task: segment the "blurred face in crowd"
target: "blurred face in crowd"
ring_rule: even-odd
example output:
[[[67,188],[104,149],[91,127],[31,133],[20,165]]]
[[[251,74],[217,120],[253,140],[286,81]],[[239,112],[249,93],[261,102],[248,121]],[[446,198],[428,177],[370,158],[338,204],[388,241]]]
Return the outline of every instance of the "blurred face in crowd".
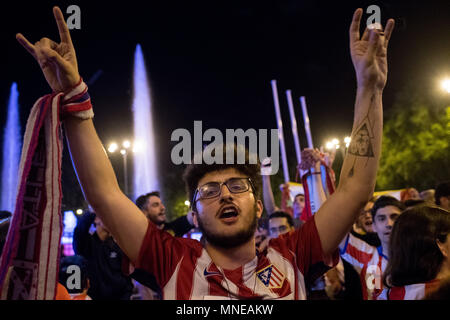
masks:
[[[257,247],[267,238],[268,234],[267,230],[265,228],[261,227],[262,228],[257,228],[255,232],[255,243]]]
[[[270,219],[268,223],[269,227],[269,234],[271,238],[275,238],[282,234],[284,234],[294,230],[294,227],[289,225],[287,218],[283,217],[275,217]]]
[[[293,203],[293,208],[294,218],[299,218],[305,206],[305,196],[302,194],[300,194],[296,196]]]
[[[440,198],[440,204],[439,206],[444,209],[450,211],[450,196],[443,196],[441,197]]]
[[[356,225],[367,233],[369,233],[374,232],[373,225],[371,210],[374,204],[373,202],[368,202],[364,208],[360,213],[360,214],[357,219]]]
[[[395,206],[388,206],[378,209],[374,217],[373,226],[374,230],[377,234],[382,244],[388,244],[393,225],[395,221],[402,211]]]
[[[198,181],[198,188],[201,188],[204,195],[207,197],[210,191],[212,195],[217,188],[208,186],[214,183],[222,184],[220,187],[220,194],[210,198],[203,198],[198,191],[194,199],[197,211],[193,214],[194,224],[200,228],[208,243],[217,247],[232,248],[254,240],[254,237],[257,225],[257,221],[260,217],[263,209],[261,201],[256,199],[251,186],[246,176],[233,168],[211,172],[207,174]],[[231,184],[231,189],[237,193],[232,193],[224,182]],[[246,191],[239,192],[246,189]]]
[[[166,221],[165,207],[158,196],[150,196],[147,201],[147,202],[142,211],[143,211],[148,219],[158,226],[162,226]]]
[[[410,199],[421,199],[420,195],[417,189],[413,188],[409,188],[408,192]]]

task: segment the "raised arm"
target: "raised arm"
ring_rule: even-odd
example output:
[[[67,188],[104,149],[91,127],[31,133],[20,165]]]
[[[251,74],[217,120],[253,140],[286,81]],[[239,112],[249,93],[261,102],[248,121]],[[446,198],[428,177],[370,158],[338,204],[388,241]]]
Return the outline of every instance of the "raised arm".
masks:
[[[321,161],[322,157],[318,149],[313,149],[307,148],[302,151],[302,161],[298,167],[302,176],[309,171],[311,178],[308,184],[309,194],[309,198],[311,209],[312,214],[315,214],[319,209],[325,202],[327,198],[324,189],[320,172],[321,172]]]
[[[271,185],[270,176],[268,175],[263,175],[262,177],[263,193],[264,206],[266,210],[268,215],[278,210],[278,207],[276,206],[273,194]]]
[[[136,206],[121,192],[113,169],[94,127],[92,120],[84,120],[69,117],[64,123],[70,152],[75,169],[86,199],[108,228],[122,249],[132,262],[136,262],[140,247],[149,222]],[[16,35],[17,39],[38,62],[48,83],[54,92],[66,92],[75,86],[80,80],[75,52],[70,35],[62,13],[58,7],[54,7],[53,11],[58,27],[61,42],[57,43],[47,38],[43,38],[33,45],[21,34]]]
[[[356,72],[357,84],[357,89],[354,113],[354,119],[350,145],[341,170],[340,180],[337,190],[322,206],[315,216],[315,220],[324,253],[330,253],[334,251],[350,229],[360,210],[367,202],[373,193],[375,186],[376,176],[381,150],[382,128],[382,94],[387,78],[387,49],[390,36],[394,27],[394,20],[390,19],[387,23],[384,33],[380,31],[366,29],[361,39],[359,31],[362,9],[356,9],[350,28],[350,48],[352,61]]]
[[[77,255],[81,255],[87,258],[89,258],[91,254],[90,249],[91,242],[89,230],[91,226],[95,219],[95,214],[91,212],[86,212],[78,221],[76,226],[74,230],[73,239],[73,247],[74,251]]]

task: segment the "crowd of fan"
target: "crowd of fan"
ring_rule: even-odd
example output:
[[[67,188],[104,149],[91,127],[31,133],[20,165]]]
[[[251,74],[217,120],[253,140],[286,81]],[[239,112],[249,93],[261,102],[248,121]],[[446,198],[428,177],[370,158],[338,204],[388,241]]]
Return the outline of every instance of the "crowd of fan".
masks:
[[[308,286],[308,300],[348,300],[383,299],[382,295],[391,294],[390,299],[395,299],[394,293],[382,289],[394,285],[413,285],[417,283],[432,283],[418,295],[425,299],[449,299],[450,277],[438,283],[434,280],[448,257],[448,246],[439,251],[437,241],[448,244],[450,199],[450,182],[442,182],[434,188],[419,193],[414,187],[401,190],[400,199],[387,195],[371,199],[360,213],[351,230],[340,246],[341,256],[337,265]],[[71,299],[126,300],[133,299],[156,300],[162,298],[161,289],[152,275],[134,270],[130,273],[129,262],[100,219],[92,212],[87,212],[80,219],[75,230],[73,246],[77,255],[62,257],[60,269],[60,285],[57,299]],[[259,219],[255,234],[256,250],[265,251],[270,240],[300,227],[305,222],[298,219],[305,206],[305,195],[301,193],[294,196],[294,216],[278,208]],[[166,210],[161,200],[159,192],[152,192],[137,198],[136,203],[146,217],[160,229],[178,237],[187,236],[194,228],[191,212],[169,223],[166,220]],[[79,266],[82,274],[81,285],[75,288],[68,286],[68,273],[67,268],[72,265]],[[405,240],[406,233],[413,234],[416,240],[412,243]],[[418,270],[401,270],[409,264],[413,264]],[[389,266],[389,256],[393,260],[398,259]],[[386,268],[390,271],[390,276],[386,277]],[[379,269],[371,267],[380,265],[382,275]],[[394,234],[394,224],[397,228]],[[385,254],[381,253],[383,246]]]

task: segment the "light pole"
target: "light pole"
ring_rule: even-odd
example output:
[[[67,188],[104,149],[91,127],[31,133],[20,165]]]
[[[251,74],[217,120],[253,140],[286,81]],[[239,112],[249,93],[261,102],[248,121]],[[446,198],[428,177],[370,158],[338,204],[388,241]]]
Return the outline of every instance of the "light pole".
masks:
[[[347,136],[344,138],[345,148],[346,153],[348,149],[351,141],[351,137]]]
[[[120,153],[122,156],[123,161],[124,179],[124,191],[127,196],[128,196],[129,192],[128,187],[128,163],[127,165],[128,150],[131,146],[131,142],[129,140],[125,140],[124,142],[123,140],[122,147],[124,147],[120,149]],[[108,150],[111,153],[116,153],[114,152],[118,150],[118,146],[119,147],[117,143],[114,142],[109,145]]]
[[[121,149],[120,152],[122,154],[124,171],[124,190],[126,195],[128,195],[128,176],[127,161],[127,157],[128,153],[126,149]]]

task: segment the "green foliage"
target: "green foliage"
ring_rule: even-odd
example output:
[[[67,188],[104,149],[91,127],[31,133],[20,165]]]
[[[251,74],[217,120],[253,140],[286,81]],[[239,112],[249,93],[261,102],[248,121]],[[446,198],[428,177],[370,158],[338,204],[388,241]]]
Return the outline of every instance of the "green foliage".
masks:
[[[182,178],[184,166],[177,166],[173,165],[168,169],[164,170],[164,174],[161,174],[160,178],[163,183],[161,193],[162,191],[162,200],[166,208],[167,221],[171,221],[177,218],[187,214],[189,207],[184,203],[188,198],[185,188],[184,182]]]
[[[381,159],[377,179],[377,190],[398,189],[408,187],[414,187],[420,190],[432,188],[439,182],[450,178],[450,168],[449,164],[450,154],[449,144],[450,140],[450,107],[446,107],[440,102],[432,102],[416,93],[410,91],[399,95],[393,108],[385,113],[386,117],[384,127]]]

